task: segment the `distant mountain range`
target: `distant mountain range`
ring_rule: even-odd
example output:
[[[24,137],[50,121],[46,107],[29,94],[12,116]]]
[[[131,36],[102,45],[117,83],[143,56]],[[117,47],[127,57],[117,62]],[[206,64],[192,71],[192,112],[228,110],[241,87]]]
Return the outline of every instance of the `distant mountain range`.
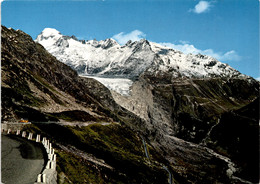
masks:
[[[74,36],[65,36],[55,29],[51,28],[45,28],[37,37],[35,41],[43,46],[53,55],[59,60],[75,69],[79,74],[101,76],[107,76],[129,78],[135,78],[145,71],[156,72],[154,73],[163,72],[169,73],[174,77],[202,78],[209,77],[246,77],[242,74],[228,65],[220,62],[212,57],[199,54],[195,55],[191,54],[184,54],[181,52],[144,39],[135,42],[129,41],[124,45],[119,45],[116,41],[111,38],[99,41],[95,40],[79,40]]]

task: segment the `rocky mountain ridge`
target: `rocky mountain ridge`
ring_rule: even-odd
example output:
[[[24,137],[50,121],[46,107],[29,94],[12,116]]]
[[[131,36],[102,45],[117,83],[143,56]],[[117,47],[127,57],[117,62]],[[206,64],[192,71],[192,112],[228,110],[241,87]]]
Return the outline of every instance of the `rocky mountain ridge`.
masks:
[[[212,57],[199,54],[195,55],[191,54],[186,55],[181,52],[144,39],[135,42],[129,41],[125,45],[121,46],[114,40],[110,38],[108,39],[99,41],[95,40],[78,40],[74,37],[65,36],[55,29],[51,28],[45,28],[37,37],[35,41],[41,44],[53,55],[59,60],[75,69],[79,74],[101,76],[108,76],[128,78],[136,78],[142,73],[147,70],[151,72],[166,72],[170,73],[175,77],[201,78],[218,76],[221,77],[246,77],[242,74],[228,65],[220,62],[213,58]]]

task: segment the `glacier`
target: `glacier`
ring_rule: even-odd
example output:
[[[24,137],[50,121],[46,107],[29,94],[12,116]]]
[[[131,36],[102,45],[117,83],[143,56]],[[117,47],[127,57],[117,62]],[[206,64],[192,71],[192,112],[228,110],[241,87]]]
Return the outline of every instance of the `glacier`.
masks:
[[[82,77],[92,78],[98,81],[108,88],[110,90],[112,90],[124,96],[130,96],[131,94],[131,87],[133,83],[133,81],[129,79],[123,78],[111,78],[101,77],[93,76],[83,75],[79,75]]]

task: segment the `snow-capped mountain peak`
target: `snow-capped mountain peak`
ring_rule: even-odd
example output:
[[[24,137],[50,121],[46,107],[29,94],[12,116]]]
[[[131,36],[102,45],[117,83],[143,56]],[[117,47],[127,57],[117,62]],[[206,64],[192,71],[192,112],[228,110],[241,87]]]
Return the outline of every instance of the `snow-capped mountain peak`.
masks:
[[[99,43],[103,49],[107,49],[112,47],[117,46],[119,47],[120,46],[114,39],[110,38],[103,41],[102,39]]]
[[[41,43],[45,48],[48,47],[52,46],[60,37],[62,37],[61,33],[57,30],[53,28],[46,28],[41,32],[42,33],[38,35],[36,39],[36,42]]]
[[[38,41],[38,42],[43,40],[46,39],[57,37],[61,37],[62,36],[60,32],[57,30],[53,28],[46,28],[41,32],[42,33],[38,35],[36,40]]]

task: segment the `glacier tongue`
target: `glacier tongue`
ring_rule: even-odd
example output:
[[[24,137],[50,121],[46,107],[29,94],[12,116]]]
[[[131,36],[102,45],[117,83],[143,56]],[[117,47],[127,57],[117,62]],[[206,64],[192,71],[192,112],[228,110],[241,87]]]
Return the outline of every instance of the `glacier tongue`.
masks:
[[[131,92],[131,87],[133,83],[133,81],[129,79],[123,78],[108,78],[92,76],[80,75],[83,77],[93,78],[94,79],[98,81],[108,88],[110,90],[112,90],[124,96],[130,96]]]

